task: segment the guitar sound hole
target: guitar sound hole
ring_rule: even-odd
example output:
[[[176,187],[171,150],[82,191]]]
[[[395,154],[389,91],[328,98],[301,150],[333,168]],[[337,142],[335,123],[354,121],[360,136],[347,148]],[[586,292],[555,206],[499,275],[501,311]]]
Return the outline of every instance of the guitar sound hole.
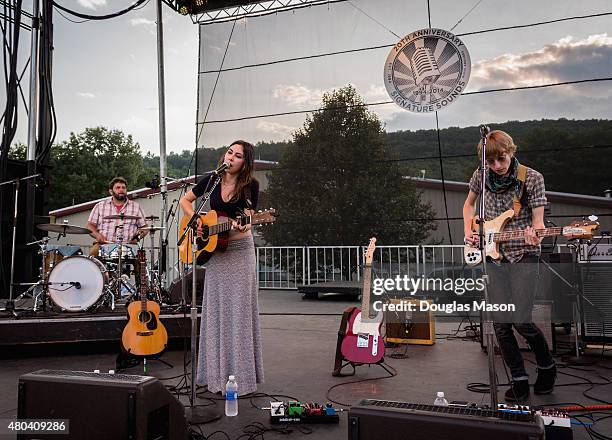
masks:
[[[140,312],[139,315],[138,320],[139,318],[139,322],[146,323],[150,321],[151,319],[151,313],[147,311],[143,312]]]

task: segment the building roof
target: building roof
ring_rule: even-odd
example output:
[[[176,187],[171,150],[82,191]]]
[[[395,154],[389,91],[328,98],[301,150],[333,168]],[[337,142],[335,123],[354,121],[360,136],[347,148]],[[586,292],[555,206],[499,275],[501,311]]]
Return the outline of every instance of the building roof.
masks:
[[[546,196],[549,202],[554,203],[559,203],[583,206],[612,209],[612,198],[600,196],[596,196],[572,193],[550,191],[546,191]],[[411,178],[414,182],[417,188],[443,190],[442,180],[436,179]],[[445,180],[444,185],[447,191],[463,192],[467,194],[470,185],[466,182],[461,182]]]

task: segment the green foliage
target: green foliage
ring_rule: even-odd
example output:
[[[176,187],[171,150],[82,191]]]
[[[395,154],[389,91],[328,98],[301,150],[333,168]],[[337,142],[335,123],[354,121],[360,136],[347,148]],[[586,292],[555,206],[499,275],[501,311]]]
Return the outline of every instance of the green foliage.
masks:
[[[433,217],[432,207],[422,202],[411,181],[404,179],[402,170],[386,161],[395,157],[388,151],[386,135],[377,116],[369,111],[351,85],[324,95],[322,108],[307,119],[302,128],[294,134],[293,143],[284,147],[279,162],[279,166],[270,176],[269,190],[265,197],[271,205],[279,209],[280,216],[274,226],[262,228],[264,239],[275,245],[354,245],[366,243],[371,236],[377,236],[381,244],[403,242],[419,243],[426,238],[433,225],[428,219]]]
[[[69,140],[56,145],[51,150],[50,167],[50,210],[100,198],[108,195],[107,186],[110,180],[116,176],[123,176],[128,181],[129,189],[137,188],[144,171],[142,158],[139,145],[133,141],[131,135],[126,136],[123,132],[102,127],[88,128],[83,132],[78,134],[71,133]]]
[[[8,156],[10,159],[21,160],[25,160],[27,156],[27,146],[24,144],[19,142],[11,146],[11,147],[9,151]]]

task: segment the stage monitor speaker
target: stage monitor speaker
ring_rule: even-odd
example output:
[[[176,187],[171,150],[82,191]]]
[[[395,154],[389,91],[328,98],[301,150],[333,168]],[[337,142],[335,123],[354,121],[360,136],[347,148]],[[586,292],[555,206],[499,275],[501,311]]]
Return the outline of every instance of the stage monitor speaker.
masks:
[[[371,440],[375,439],[394,440],[421,440],[442,439],[465,440],[484,439],[507,440],[536,440],[545,438],[545,429],[542,419],[535,415],[446,406],[423,405],[400,402],[368,399],[349,410],[348,424],[348,440]]]
[[[387,342],[403,344],[430,345],[435,344],[435,316],[433,311],[421,311],[417,310],[412,312],[408,311],[396,312],[385,311],[386,332],[385,337]],[[399,305],[401,301],[415,304],[418,310],[419,299],[391,299],[390,303]]]
[[[582,328],[582,339],[586,342],[599,342],[608,343],[612,341],[612,263],[600,263],[581,266],[580,270],[582,285],[581,312]]]
[[[41,370],[20,376],[18,395],[18,419],[67,419],[69,423],[69,435],[37,434],[20,435],[17,439],[50,439],[99,440],[118,439],[141,440],[178,440],[187,439],[188,431],[186,418],[183,405],[169,392],[157,378],[144,376],[56,370]]]

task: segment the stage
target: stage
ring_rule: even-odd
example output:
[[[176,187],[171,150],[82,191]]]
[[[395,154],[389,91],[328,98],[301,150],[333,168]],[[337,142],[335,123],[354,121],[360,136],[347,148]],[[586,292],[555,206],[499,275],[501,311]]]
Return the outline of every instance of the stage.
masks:
[[[260,294],[261,326],[264,350],[265,383],[260,385],[258,391],[285,400],[290,396],[304,402],[327,403],[326,394],[330,387],[347,382],[328,393],[331,399],[347,405],[357,404],[363,398],[394,400],[432,404],[437,391],[445,391],[446,399],[488,404],[489,396],[466,390],[467,383],[488,382],[487,359],[477,340],[467,338],[464,331],[454,336],[458,324],[437,319],[436,328],[438,337],[434,346],[403,346],[386,349],[386,363],[397,371],[396,377],[354,383],[348,382],[389,376],[380,366],[359,367],[354,377],[331,377],[341,312],[349,305],[358,305],[351,297],[327,294],[316,301],[303,299],[296,291],[262,290]],[[14,417],[17,411],[17,386],[20,375],[42,369],[58,369],[105,372],[114,369],[118,345],[107,335],[96,342],[15,345],[3,347],[0,368],[0,386],[4,391],[0,397],[0,412],[3,418]],[[269,427],[269,412],[255,408],[269,406],[270,397],[262,397],[240,399],[238,416],[199,426],[206,436],[217,430],[225,431],[232,440],[242,434],[245,426],[257,421]],[[265,438],[347,439],[347,412],[341,412],[339,425],[307,425],[313,432],[308,434],[293,426],[290,436],[275,432],[266,432]],[[179,338],[161,358],[173,367],[151,360],[147,366],[148,374],[163,379],[182,375],[185,355]],[[590,385],[557,386],[552,395],[531,397],[530,405],[540,405],[574,402],[585,405],[597,404],[582,394]],[[567,373],[601,383],[602,377],[611,377],[612,356],[608,354],[597,365],[578,369],[560,368],[559,385],[586,381],[562,373]],[[219,411],[224,412],[221,396],[201,391],[201,405],[214,403]],[[612,395],[612,384],[594,387],[588,394],[603,400]],[[43,340],[48,319],[41,318],[38,323],[30,323],[32,330],[38,326],[37,336]],[[596,424],[597,431],[604,433],[612,433],[612,418]],[[501,383],[507,382],[501,360],[497,357],[497,374]],[[583,427],[574,426],[574,439],[589,439]],[[123,372],[132,374],[144,374],[140,364]],[[531,383],[535,380],[535,366],[528,362]],[[180,384],[181,378],[162,381],[168,386]],[[77,328],[86,321],[76,321],[71,324]],[[164,319],[164,324],[175,319],[179,322],[179,317]],[[525,358],[533,360],[533,354],[526,353]],[[99,414],[90,414],[86,417],[104,417]],[[500,387],[500,397],[506,388]],[[187,402],[186,394],[180,400]],[[224,438],[218,434],[212,438]],[[7,327],[1,326],[3,334]],[[335,404],[339,408],[349,408]]]

